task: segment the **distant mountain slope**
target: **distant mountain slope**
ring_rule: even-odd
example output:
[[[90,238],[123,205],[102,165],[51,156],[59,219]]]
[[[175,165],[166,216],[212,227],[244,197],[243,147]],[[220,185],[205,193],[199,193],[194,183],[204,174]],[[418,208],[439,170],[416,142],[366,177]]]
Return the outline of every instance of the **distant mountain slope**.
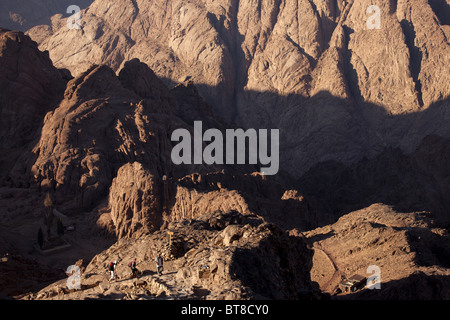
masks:
[[[246,127],[281,129],[281,164],[291,173],[298,176],[320,161],[336,160],[351,164],[365,156],[374,156],[386,146],[397,146],[411,152],[426,135],[434,133],[449,137],[448,112],[450,89],[450,27],[444,13],[450,9],[449,0],[426,0],[408,1],[404,0],[300,1],[203,1],[199,0],[123,1],[96,1],[82,13],[82,30],[69,30],[61,17],[55,17],[50,31],[38,27],[29,31],[30,36],[41,42],[40,49],[48,51],[56,66],[67,68],[75,75],[85,71],[92,63],[109,65],[116,72],[126,61],[136,57],[148,64],[168,85],[191,78],[199,88],[201,94],[225,119]],[[379,8],[379,30],[373,22]],[[374,4],[378,9],[369,9]]]
[[[22,33],[15,31],[10,31],[0,28],[0,151],[0,176],[8,175],[19,155],[29,143],[36,139],[39,133],[38,129],[41,125],[47,112],[51,110],[63,95],[66,82],[58,69],[54,67],[47,54],[38,50],[36,43]]]
[[[0,4],[0,27],[14,30],[25,31],[37,25],[50,24],[51,18],[54,14],[59,14],[67,16],[67,8],[71,5],[76,5],[83,9],[93,2],[93,0],[79,0],[75,1],[67,0],[23,0],[19,1],[13,0],[2,0]]]

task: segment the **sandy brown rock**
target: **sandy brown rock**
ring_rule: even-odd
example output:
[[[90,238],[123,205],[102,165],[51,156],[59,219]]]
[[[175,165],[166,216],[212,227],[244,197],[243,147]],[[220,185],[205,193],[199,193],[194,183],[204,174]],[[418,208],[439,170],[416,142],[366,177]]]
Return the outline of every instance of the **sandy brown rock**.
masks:
[[[151,233],[159,229],[162,223],[160,185],[159,179],[154,176],[139,163],[135,162],[124,166],[119,169],[117,176],[113,181],[110,189],[109,200],[112,221],[115,227],[117,238],[127,237],[138,238],[147,233]]]
[[[145,100],[122,85],[121,81],[110,68],[102,66],[93,66],[79,77],[69,82],[65,94],[65,98],[54,112],[48,114],[42,130],[41,139],[34,149],[37,159],[32,165],[32,172],[35,177],[39,177],[41,187],[50,188],[64,194],[77,194],[75,206],[88,207],[93,205],[100,197],[105,196],[117,171],[123,164],[139,160],[149,164],[153,163],[155,172],[163,174],[170,164],[170,141],[165,134],[155,136],[156,132],[166,131],[168,102],[158,98]],[[161,115],[150,113],[156,109],[161,111]],[[164,139],[158,144],[152,141],[159,138]]]
[[[333,293],[340,281],[356,274],[369,278],[374,271],[367,271],[370,266],[377,266],[381,272],[381,290],[366,290],[357,294],[362,298],[403,299],[423,299],[427,294],[411,290],[417,282],[418,272],[422,273],[423,290],[427,291],[434,286],[433,282],[440,283],[437,287],[443,287],[429,296],[435,299],[446,299],[448,295],[448,268],[450,260],[448,260],[448,232],[444,229],[434,227],[428,213],[403,213],[397,212],[391,207],[379,204],[375,204],[367,208],[350,213],[342,217],[334,224],[305,233],[315,252],[313,262],[312,279],[318,282],[322,290]]]
[[[434,133],[449,136],[449,128],[439,115],[447,110],[449,91],[448,82],[448,22],[445,17],[449,4],[445,1],[372,1],[364,0],[342,1],[302,1],[298,2],[278,1],[164,1],[158,5],[142,1],[96,1],[83,12],[83,29],[76,31],[56,27],[54,34],[42,41],[40,48],[48,50],[57,67],[67,68],[75,74],[85,71],[89,63],[105,63],[117,71],[126,61],[136,57],[148,64],[168,85],[191,79],[197,84],[201,94],[225,119],[246,127],[281,128],[282,167],[297,177],[319,162],[334,159],[348,164],[379,153],[384,146],[398,146],[410,153],[426,135]],[[372,5],[379,6],[381,20],[380,29],[369,29],[368,22],[373,15],[366,10]]]
[[[122,239],[108,249],[95,256],[86,268],[82,278],[82,289],[76,292],[64,292],[56,295],[57,288],[65,285],[61,282],[52,284],[33,295],[31,299],[69,299],[73,300],[89,298],[102,299],[186,299],[215,299],[236,300],[256,298],[297,299],[300,291],[316,299],[321,297],[310,280],[309,275],[312,253],[302,238],[290,236],[273,225],[267,224],[256,216],[243,216],[237,213],[217,212],[201,216],[196,219],[171,224],[168,230],[161,231],[136,239]],[[168,231],[172,232],[173,243],[180,243],[183,249],[176,258],[165,258],[163,276],[156,275],[154,259],[159,254],[163,255],[170,248]],[[118,260],[117,274],[118,280],[108,283],[104,266],[113,260]],[[137,280],[131,279],[128,264],[135,257],[137,261],[137,267],[142,273]],[[221,240],[232,227],[239,235],[229,244]]]
[[[368,206],[374,203],[382,203],[392,205],[404,212],[428,211],[432,213],[434,218],[445,227],[449,221],[448,209],[449,205],[445,195],[448,191],[448,173],[450,169],[448,165],[449,140],[435,135],[430,135],[425,138],[413,153],[407,154],[398,149],[386,148],[377,157],[363,159],[355,164],[348,166],[332,161],[325,162],[314,167],[299,180],[301,188],[305,197],[314,196],[329,210],[331,216],[339,217],[343,214]],[[325,223],[329,223],[333,220],[321,220]]]

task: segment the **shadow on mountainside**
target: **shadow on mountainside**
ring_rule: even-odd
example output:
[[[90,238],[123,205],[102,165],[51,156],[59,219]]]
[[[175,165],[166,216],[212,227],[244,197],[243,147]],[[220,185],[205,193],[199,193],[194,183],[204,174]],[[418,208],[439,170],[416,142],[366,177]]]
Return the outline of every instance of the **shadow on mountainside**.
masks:
[[[367,207],[374,203],[382,203],[394,206],[395,210],[403,212],[426,211],[431,212],[433,216],[441,226],[448,227],[450,220],[449,212],[450,204],[446,195],[450,190],[449,180],[450,170],[448,163],[450,156],[450,141],[435,135],[425,138],[416,150],[410,154],[406,154],[397,148],[387,148],[379,155],[370,159],[366,158],[352,165],[345,165],[336,161],[328,161],[315,166],[299,179],[299,188],[307,195],[316,196],[325,202],[333,217],[338,218],[347,213]]]
[[[442,25],[446,25],[450,26],[450,3],[449,3],[444,0],[429,0],[429,4],[439,20],[440,24]]]
[[[419,112],[397,115],[390,114],[381,106],[363,102],[357,103],[335,97],[326,92],[321,92],[310,98],[297,95],[281,96],[274,93],[250,91],[246,93],[254,103],[253,110],[258,110],[258,102],[268,103],[273,101],[276,106],[284,105],[275,117],[267,119],[267,128],[280,128],[280,173],[276,176],[267,179],[279,183],[281,187],[265,190],[259,187],[249,192],[269,201],[280,199],[284,191],[291,189],[298,189],[312,207],[311,211],[315,213],[294,226],[304,229],[310,229],[332,223],[345,214],[369,206],[374,203],[382,203],[394,206],[396,210],[405,212],[428,211],[445,227],[450,223],[450,203],[446,195],[450,192],[450,139],[450,126],[448,126],[450,98],[440,101]],[[231,183],[231,188],[247,193],[251,189]],[[294,177],[288,175],[294,170]]]
[[[305,230],[332,223],[346,213],[377,203],[389,204],[402,211],[429,211],[445,225],[449,223],[450,202],[446,196],[450,190],[450,166],[446,160],[450,158],[450,142],[444,138],[450,136],[450,128],[447,124],[449,99],[437,102],[421,112],[398,115],[388,114],[381,106],[365,103],[357,105],[351,101],[335,97],[326,92],[321,92],[310,98],[297,95],[281,96],[274,93],[248,91],[246,95],[251,96],[256,110],[260,101],[271,102],[285,107],[279,110],[277,118],[267,120],[269,128],[280,128],[280,174],[267,179],[276,183],[259,182],[257,188],[250,187],[258,178],[245,178],[245,183],[236,183],[231,179],[218,176],[213,180],[221,180],[232,189],[266,200],[254,206],[255,211],[264,211],[261,207],[271,208],[287,189],[297,189],[305,197],[313,215],[300,217],[284,216],[276,222],[294,222],[293,226]],[[88,203],[81,201],[83,190],[66,189],[64,181],[59,181],[58,186],[54,187],[55,196],[62,201],[70,201],[68,194],[84,208],[92,209],[104,199],[107,189],[91,189]],[[28,171],[36,156],[31,151],[38,139],[29,144],[21,158],[29,162],[16,168],[25,178],[16,180],[12,173],[4,172],[3,185],[13,187],[26,187],[37,183]],[[182,93],[171,90],[171,94],[176,95],[177,106],[173,112],[190,126],[192,120],[202,120],[202,110],[184,110],[193,107],[191,102],[186,105]],[[126,163],[127,159],[116,156],[112,171],[105,174],[111,180],[104,185],[110,185],[119,168]],[[169,165],[172,171],[167,173],[167,178],[176,181],[183,176],[184,168]],[[95,147],[107,155],[118,144],[110,139],[109,144]],[[241,170],[238,165],[223,165],[219,168],[250,173],[252,169],[247,166]],[[207,114],[208,127],[214,124],[215,112]],[[223,130],[227,125],[217,116],[218,122]],[[291,170],[295,171],[298,180],[290,176]],[[111,160],[103,167],[111,169]],[[212,186],[204,185],[202,189],[206,191]],[[216,173],[217,165],[210,169]],[[228,127],[236,128],[235,124]]]
[[[257,248],[240,248],[234,253],[230,271],[236,278],[241,280],[243,285],[249,288],[256,299],[294,300],[301,299],[321,299],[320,290],[315,282],[311,282],[310,273],[312,265],[313,250],[307,247],[306,243],[302,238],[285,236],[272,236],[260,242]]]
[[[446,300],[450,299],[450,277],[441,275],[427,275],[420,271],[412,273],[409,277],[396,280],[392,280],[384,283],[381,276],[381,289],[377,289],[371,290],[367,288],[361,291],[354,293],[340,296],[333,298],[339,300]]]

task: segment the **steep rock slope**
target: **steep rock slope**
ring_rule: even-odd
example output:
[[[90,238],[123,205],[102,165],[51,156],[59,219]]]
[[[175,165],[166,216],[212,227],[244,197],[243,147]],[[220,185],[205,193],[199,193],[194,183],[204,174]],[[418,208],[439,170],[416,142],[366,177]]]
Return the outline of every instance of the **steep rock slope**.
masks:
[[[0,28],[0,151],[0,175],[5,176],[6,182],[11,181],[8,177],[15,162],[27,145],[38,136],[40,126],[47,112],[58,103],[63,94],[66,82],[59,70],[54,67],[47,53],[40,52],[35,42],[20,32],[10,31]]]
[[[136,60],[126,64],[118,76],[107,66],[93,66],[78,77],[69,82],[62,101],[56,109],[47,114],[39,141],[33,149],[36,159],[31,158],[26,161],[36,182],[40,187],[56,191],[63,198],[72,199],[73,208],[92,208],[102,196],[106,196],[109,187],[118,170],[122,165],[136,161],[143,162],[155,176],[176,175],[177,170],[190,170],[188,166],[175,168],[171,160],[172,143],[170,139],[171,133],[176,129],[189,126],[173,114],[175,102],[169,95],[168,90],[157,90],[164,86],[148,67]]]
[[[384,146],[397,146],[410,152],[428,134],[449,135],[448,119],[449,73],[449,25],[441,12],[447,12],[450,5],[447,1],[375,1],[363,0],[341,1],[215,1],[185,0],[155,1],[96,1],[82,13],[82,30],[69,30],[57,16],[53,21],[51,35],[42,40],[40,48],[49,52],[57,67],[69,68],[75,75],[83,72],[90,63],[106,64],[118,71],[124,62],[136,57],[147,64],[168,84],[191,79],[196,83],[202,96],[225,118],[245,127],[281,128],[281,164],[297,177],[318,162],[333,159],[349,164],[367,156],[377,155]],[[372,4],[379,10],[379,29],[372,26],[378,11],[369,11]]]
[[[82,289],[74,292],[66,289],[65,284],[67,280],[54,283],[35,294],[27,295],[22,299],[114,299],[119,300],[138,299],[142,300],[167,299],[276,299],[321,298],[321,295],[311,281],[309,273],[311,266],[312,251],[301,237],[291,236],[273,225],[265,223],[257,215],[245,216],[232,212],[215,212],[177,223],[172,223],[166,230],[136,239],[122,239],[108,249],[96,255],[87,266],[81,278]],[[118,281],[109,283],[105,274],[105,265],[114,260],[119,262],[116,270]],[[131,279],[128,265],[136,257],[137,267],[142,273],[138,279]],[[154,260],[159,255],[165,259],[163,276],[156,275]],[[170,245],[168,230],[172,233],[172,245]]]
[[[332,221],[331,216],[324,215],[324,210],[320,210],[320,204],[312,198],[308,199],[304,198],[298,190],[287,188],[275,181],[266,178],[257,173],[250,174],[234,173],[229,170],[201,174],[195,173],[178,179],[166,176],[160,177],[154,175],[140,163],[136,162],[131,164],[127,164],[120,168],[110,188],[108,207],[101,210],[98,225],[119,238],[131,238],[138,239],[144,234],[152,233],[175,222],[193,219],[206,214],[212,214],[217,211],[225,212],[234,211],[244,216],[251,215],[257,215],[285,230],[295,228],[306,230],[319,225],[325,221]]]
[[[336,223],[304,233],[314,250],[313,266],[311,272],[312,280],[318,282],[324,292],[333,293],[340,281],[356,274],[363,276],[367,279],[373,275],[375,269],[370,270],[369,267],[374,266],[378,267],[381,284],[381,289],[363,290],[354,294],[338,294],[338,298],[353,299],[448,299],[450,293],[449,289],[450,261],[448,242],[448,230],[436,227],[428,212],[403,213],[395,211],[392,207],[380,204],[375,204],[369,207],[348,214],[340,218]]]

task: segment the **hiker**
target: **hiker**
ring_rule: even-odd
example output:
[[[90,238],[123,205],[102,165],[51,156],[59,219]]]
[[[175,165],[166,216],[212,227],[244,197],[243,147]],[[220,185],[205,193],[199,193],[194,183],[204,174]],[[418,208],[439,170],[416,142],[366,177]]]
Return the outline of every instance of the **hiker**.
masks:
[[[133,277],[137,277],[138,276],[138,272],[139,272],[136,266],[136,258],[134,258],[132,262],[129,263],[129,267],[131,268],[132,274]]]
[[[110,280],[111,281],[115,279],[115,269],[117,265],[117,260],[113,262],[110,262],[109,266],[109,270],[111,275]]]
[[[161,275],[163,270],[163,258],[159,255],[158,255],[155,260],[156,264],[157,271],[158,275]]]

